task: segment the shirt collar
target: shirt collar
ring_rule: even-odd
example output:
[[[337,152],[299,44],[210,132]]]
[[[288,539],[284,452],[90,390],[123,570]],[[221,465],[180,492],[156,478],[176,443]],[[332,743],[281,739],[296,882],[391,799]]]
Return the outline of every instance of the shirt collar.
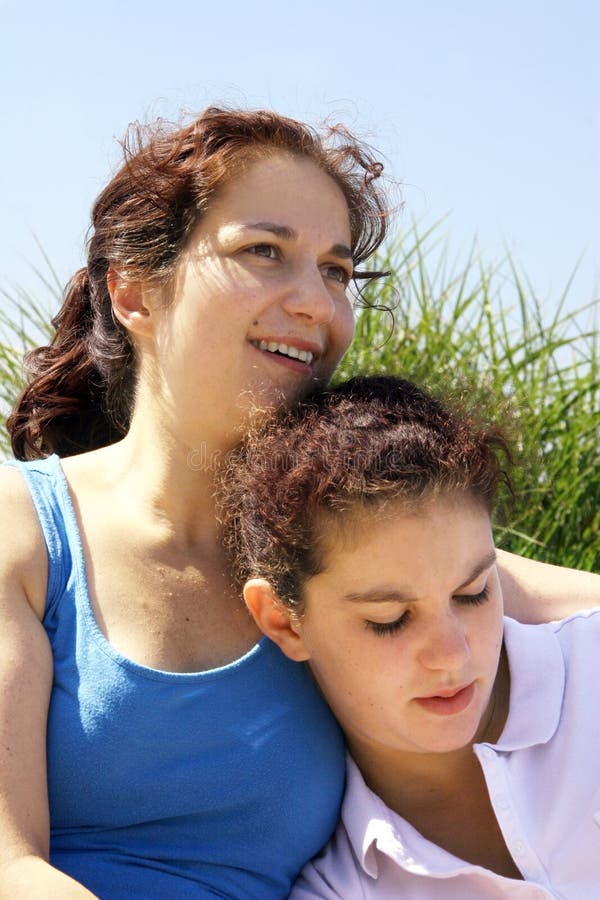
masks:
[[[505,616],[504,631],[504,642],[508,659],[510,675],[510,696],[508,717],[502,734],[494,748],[500,751],[510,751],[524,749],[547,742],[554,736],[559,724],[566,678],[564,659],[553,625],[524,625]]]
[[[374,879],[379,875],[377,850],[408,871],[416,875],[445,876],[472,869],[472,865],[461,860],[431,842],[426,842],[411,824],[388,808],[384,802],[366,785],[354,761],[347,757],[347,784],[342,810],[342,821],[356,857],[365,873]]]
[[[392,813],[380,797],[373,793],[366,784],[354,760],[348,754],[346,762],[346,787],[342,809],[342,820],[355,853],[364,871],[373,878],[378,877],[378,868],[375,850],[376,848],[400,861],[406,856],[401,834],[391,821]]]

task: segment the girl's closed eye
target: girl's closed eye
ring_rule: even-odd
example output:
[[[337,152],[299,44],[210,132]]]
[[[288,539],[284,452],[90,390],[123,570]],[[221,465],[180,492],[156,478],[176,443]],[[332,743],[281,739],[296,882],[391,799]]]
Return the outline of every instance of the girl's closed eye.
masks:
[[[406,610],[402,615],[390,622],[377,622],[370,620],[365,620],[365,627],[369,630],[380,636],[391,635],[395,634],[407,626],[411,618],[410,610]],[[489,590],[487,584],[482,590],[474,594],[456,595],[454,599],[464,605],[480,605],[486,602],[489,598]]]
[[[478,605],[486,602],[489,598],[489,590],[487,584],[482,590],[474,594],[464,594],[455,596],[455,599],[462,604],[469,605]]]
[[[366,620],[365,627],[379,636],[392,635],[398,632],[406,626],[410,620],[411,616],[410,612],[407,609],[400,617],[390,622],[381,623],[370,620]]]

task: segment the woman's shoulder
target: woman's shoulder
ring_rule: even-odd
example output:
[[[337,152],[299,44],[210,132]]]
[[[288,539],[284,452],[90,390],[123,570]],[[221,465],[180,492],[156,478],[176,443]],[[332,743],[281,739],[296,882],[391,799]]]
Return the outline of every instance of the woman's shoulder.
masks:
[[[0,465],[0,526],[4,538],[0,544],[0,554],[6,558],[16,560],[24,557],[28,558],[36,546],[42,551],[44,546],[33,499],[28,483],[22,472],[15,465]]]
[[[3,537],[0,543],[0,583],[2,592],[8,599],[11,592],[18,594],[21,587],[38,618],[42,618],[45,606],[47,576],[48,566],[46,548],[38,517],[30,490],[22,472],[14,466],[6,465],[0,467],[0,531]]]

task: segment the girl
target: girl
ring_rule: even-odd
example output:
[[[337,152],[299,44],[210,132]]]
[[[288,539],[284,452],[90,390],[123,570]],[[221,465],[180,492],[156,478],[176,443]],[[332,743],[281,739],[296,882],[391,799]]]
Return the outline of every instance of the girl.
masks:
[[[344,129],[320,132],[271,112],[210,109],[181,131],[156,130],[126,152],[124,164],[95,202],[87,265],[69,282],[51,346],[41,348],[27,361],[31,379],[9,422],[17,464],[2,471],[0,572],[0,897],[21,898],[250,898],[284,898],[304,862],[318,851],[336,825],[343,790],[344,760],[341,734],[308,676],[261,636],[230,581],[214,517],[214,463],[238,441],[251,408],[289,405],[330,377],[352,336],[353,316],[347,286],[386,235],[387,214],[378,179],[382,165]],[[520,584],[515,607],[526,618],[558,615],[564,597],[581,604],[592,586],[588,576],[558,572],[507,557],[502,577]]]
[[[248,437],[226,472],[223,499],[230,545],[247,604],[261,630],[293,661],[306,661],[345,734],[349,753],[347,789],[337,833],[322,854],[306,866],[290,897],[390,900],[394,898],[554,898],[592,900],[600,889],[600,789],[597,762],[600,745],[600,656],[600,610],[548,625],[528,626],[503,618],[503,599],[489,517],[499,481],[507,479],[500,460],[506,448],[501,436],[451,412],[412,384],[391,377],[353,380],[304,403]]]

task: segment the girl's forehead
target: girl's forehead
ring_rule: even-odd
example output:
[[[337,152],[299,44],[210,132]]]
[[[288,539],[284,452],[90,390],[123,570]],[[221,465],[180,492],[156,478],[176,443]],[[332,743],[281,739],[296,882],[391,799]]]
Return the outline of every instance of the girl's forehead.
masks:
[[[441,492],[431,491],[416,497],[391,497],[369,502],[350,502],[333,509],[322,509],[317,511],[314,518],[314,539],[322,564],[334,565],[336,561],[350,555],[369,552],[369,547],[387,545],[389,536],[400,527],[404,533],[427,533],[431,538],[431,553],[435,552],[434,542],[441,540],[452,541],[454,534],[443,529],[446,523],[462,521],[475,529],[490,523],[490,515],[483,502],[467,492]],[[402,548],[398,547],[399,556]]]

